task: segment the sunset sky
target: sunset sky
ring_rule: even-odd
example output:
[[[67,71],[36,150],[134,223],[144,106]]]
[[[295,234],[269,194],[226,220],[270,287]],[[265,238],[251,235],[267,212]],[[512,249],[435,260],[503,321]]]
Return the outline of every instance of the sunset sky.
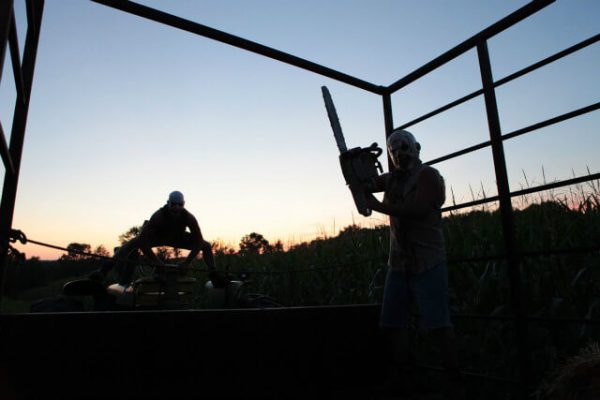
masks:
[[[166,201],[169,191],[180,190],[186,195],[186,206],[197,218],[206,239],[236,246],[244,235],[257,231],[273,242],[279,239],[288,244],[335,233],[353,222],[367,227],[387,221],[381,214],[363,218],[356,211],[338,165],[338,155],[319,89],[325,84],[332,93],[349,148],[385,142],[381,97],[356,88],[258,55],[84,0],[46,0],[13,225],[32,239],[63,246],[75,241],[113,249],[121,233],[145,220]],[[138,2],[341,71],[378,85],[388,85],[529,2],[521,0],[378,0],[316,1],[259,0],[147,1]],[[498,89],[497,94],[502,130],[506,133],[600,101],[600,47],[598,43]],[[599,172],[600,113],[596,112],[505,142],[511,189],[531,184]],[[489,48],[496,80],[590,37],[600,33],[600,0],[560,0],[489,41]],[[395,127],[481,87],[475,50],[469,52],[419,82],[392,96]],[[479,98],[411,129],[422,145],[422,159],[426,161],[488,139],[483,98]],[[491,152],[487,149],[436,166],[446,178],[449,202],[451,188],[458,202],[469,201],[473,196],[496,194]],[[0,120],[9,134],[15,94],[10,63],[6,57],[0,95]],[[17,247],[30,256],[53,260],[63,253],[31,244]],[[25,23],[24,0],[15,0],[21,47],[24,43]]]

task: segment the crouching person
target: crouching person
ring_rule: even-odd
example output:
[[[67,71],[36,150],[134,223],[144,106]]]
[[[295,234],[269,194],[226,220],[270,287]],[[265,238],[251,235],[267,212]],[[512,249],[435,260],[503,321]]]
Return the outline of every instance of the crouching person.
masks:
[[[113,267],[116,262],[123,262],[123,266],[120,272],[119,284],[126,286],[131,283],[136,263],[129,262],[132,255],[140,249],[153,265],[164,266],[164,262],[157,257],[152,248],[159,246],[170,246],[176,248],[190,250],[189,254],[178,266],[187,268],[200,252],[209,270],[209,278],[216,286],[223,284],[216,270],[214,259],[210,243],[203,238],[199,225],[195,217],[184,207],[185,203],[183,193],[174,190],[169,196],[166,204],[155,212],[151,217],[142,227],[141,231],[136,237],[125,243],[114,255],[112,260],[104,264],[100,270],[92,278],[103,278]]]

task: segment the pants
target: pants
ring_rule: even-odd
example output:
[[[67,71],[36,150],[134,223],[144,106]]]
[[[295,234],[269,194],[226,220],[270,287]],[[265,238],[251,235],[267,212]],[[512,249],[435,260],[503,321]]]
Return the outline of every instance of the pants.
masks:
[[[125,243],[115,255],[121,258],[125,261],[121,268],[119,275],[119,284],[128,285],[132,280],[136,265],[139,263],[139,254],[137,250],[146,247],[170,246],[175,248],[191,250],[201,247],[197,239],[193,237],[191,233],[187,232],[184,232],[173,235],[162,235],[153,233],[145,234],[141,234]]]
[[[450,319],[448,299],[448,287],[447,268],[446,264],[442,263],[422,273],[413,275],[399,271],[395,271],[389,268],[385,284],[380,322],[381,328],[408,328],[409,320],[408,316],[411,299],[415,301],[418,307],[422,327],[432,329],[452,326]]]

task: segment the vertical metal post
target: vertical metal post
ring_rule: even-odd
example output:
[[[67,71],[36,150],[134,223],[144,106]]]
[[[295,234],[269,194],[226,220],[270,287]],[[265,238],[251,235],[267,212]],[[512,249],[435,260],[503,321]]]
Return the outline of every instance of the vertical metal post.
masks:
[[[11,22],[11,17],[13,14],[13,0],[0,1],[0,82],[1,80],[5,57],[6,50],[9,34]]]
[[[23,102],[27,100],[24,97],[24,86],[22,74],[21,61],[19,53],[18,37],[17,32],[16,20],[13,12],[11,16],[11,25],[9,33],[9,42],[10,46],[11,58],[12,63],[15,82],[15,87],[17,91],[17,100]]]
[[[0,83],[2,77],[3,69],[7,46],[13,23],[13,1],[10,0],[0,2]],[[5,134],[0,121],[0,152],[3,163],[5,167],[5,175],[14,175],[14,168],[6,140]]]
[[[393,126],[393,119],[391,99],[391,92],[387,92],[382,94],[384,117],[384,121],[386,137],[386,141],[389,136],[392,132],[394,127]],[[391,160],[387,151],[385,151],[388,161],[388,166],[392,166]],[[384,143],[382,147],[386,150],[386,143]]]
[[[28,28],[23,55],[22,74],[24,86],[23,91],[25,102],[17,101],[15,105],[10,144],[10,153],[14,168],[14,174],[5,174],[0,210],[0,299],[4,292],[5,262],[8,251],[9,235],[12,224],[23,145],[29,106],[29,101],[32,87],[43,9],[45,0],[27,0]]]
[[[515,317],[518,352],[521,380],[521,397],[526,399],[531,381],[530,360],[528,346],[527,322],[525,321],[522,286],[519,268],[519,256],[516,246],[516,239],[514,218],[504,152],[500,122],[496,99],[492,72],[487,43],[483,40],[477,47],[481,75],[484,92],[485,103],[498,192],[507,265],[510,284],[511,306]]]

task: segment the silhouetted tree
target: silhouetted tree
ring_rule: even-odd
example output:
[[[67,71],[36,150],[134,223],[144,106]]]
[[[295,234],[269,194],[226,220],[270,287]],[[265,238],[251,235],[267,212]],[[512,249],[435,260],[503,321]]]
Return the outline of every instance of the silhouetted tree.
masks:
[[[65,254],[60,257],[60,260],[76,261],[85,259],[89,257],[80,253],[91,253],[91,245],[84,243],[77,243],[73,242],[75,243],[71,243],[66,247],[69,254]]]
[[[281,240],[277,240],[274,245],[271,246],[270,251],[275,252],[282,252],[284,251],[283,242],[282,244]]]
[[[261,234],[254,232],[253,232],[243,237],[242,238],[239,245],[240,249],[240,253],[244,255],[249,254],[263,254],[270,251],[271,247],[268,241]]]
[[[142,226],[134,226],[119,236],[119,241],[121,245],[137,236],[141,231]]]
[[[102,245],[100,245],[94,250],[94,254],[96,254],[105,257],[109,257],[110,255],[109,251]]]
[[[218,240],[213,242],[212,243],[212,249],[215,256],[220,255],[230,255],[235,254],[235,250],[231,247],[224,243],[223,241]]]

